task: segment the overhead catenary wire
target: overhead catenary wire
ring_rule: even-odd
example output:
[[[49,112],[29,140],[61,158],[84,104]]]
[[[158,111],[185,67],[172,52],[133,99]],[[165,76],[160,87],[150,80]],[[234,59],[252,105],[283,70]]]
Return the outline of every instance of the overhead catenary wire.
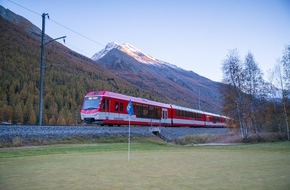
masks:
[[[37,11],[34,11],[17,3],[13,1],[9,0],[6,1],[10,1],[8,2],[12,3],[22,8],[35,14],[39,16],[41,16],[41,14],[36,12]]]
[[[100,46],[105,47],[105,45],[79,32],[66,26],[63,24],[53,19],[49,18],[48,21],[50,21],[63,28],[71,32],[76,34],[81,37],[96,44]],[[19,4],[20,3],[15,3],[14,1],[8,0],[7,1],[16,5],[38,16],[42,16],[42,14],[38,13],[35,11],[28,8],[24,6]],[[81,49],[77,48],[75,48],[79,50]],[[83,52],[86,52],[82,50],[80,50]]]
[[[100,45],[100,46],[104,47],[106,46],[94,40],[93,39],[82,34],[81,33],[69,28],[69,27],[66,26],[52,19],[49,19],[50,21],[68,30],[86,39],[95,43],[96,44]]]
[[[65,45],[71,48],[72,49],[78,50],[77,51],[87,55],[88,55],[90,54],[86,51],[84,51],[84,50],[77,47],[69,43],[65,42]]]

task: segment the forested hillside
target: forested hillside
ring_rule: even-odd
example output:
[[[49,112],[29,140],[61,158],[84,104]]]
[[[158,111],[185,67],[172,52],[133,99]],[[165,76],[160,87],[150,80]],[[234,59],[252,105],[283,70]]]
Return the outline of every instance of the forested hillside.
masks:
[[[96,90],[116,90],[108,83],[107,79],[114,77],[120,88],[120,92],[136,96],[158,100],[157,97],[130,85],[118,77],[114,76],[104,68],[95,64],[89,59],[71,50],[56,42],[52,42],[45,46],[45,58],[44,103],[43,120],[44,124],[74,124],[79,122],[79,114],[84,95],[89,91]],[[40,52],[40,36],[33,33],[30,29],[33,25],[27,21],[26,26],[20,26],[9,21],[0,16],[0,85],[0,123],[4,121],[15,123],[32,124],[36,124],[38,120],[39,92]]]

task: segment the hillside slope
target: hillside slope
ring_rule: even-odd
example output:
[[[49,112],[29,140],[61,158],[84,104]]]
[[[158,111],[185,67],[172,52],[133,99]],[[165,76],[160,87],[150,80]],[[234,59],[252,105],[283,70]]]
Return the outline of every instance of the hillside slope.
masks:
[[[154,92],[160,97],[162,97],[171,103],[172,103],[198,109],[199,105],[199,97],[200,99],[200,108],[205,111],[221,113],[222,101],[220,90],[224,85],[220,83],[212,81],[195,73],[192,71],[187,71],[174,65],[164,62],[146,54],[129,44],[123,44],[121,45],[114,42],[108,44],[105,49],[96,54],[92,57],[98,64],[104,66],[117,76],[121,77],[132,84],[149,91]]]
[[[36,124],[38,117],[39,93],[40,47],[40,36],[37,34],[41,31],[24,18],[0,6],[0,90],[0,122],[7,121],[15,123]],[[53,42],[45,47],[45,59],[44,100],[44,107],[43,124],[74,124],[79,122],[79,114],[84,95],[89,91],[108,90],[114,91],[115,89],[108,83],[107,79],[114,77],[120,88],[121,93],[148,98],[159,99],[147,91],[141,90],[120,78],[116,76],[112,76],[112,73],[102,66],[95,64],[92,60],[77,53],[69,49],[57,42]],[[46,40],[50,38],[46,35]]]

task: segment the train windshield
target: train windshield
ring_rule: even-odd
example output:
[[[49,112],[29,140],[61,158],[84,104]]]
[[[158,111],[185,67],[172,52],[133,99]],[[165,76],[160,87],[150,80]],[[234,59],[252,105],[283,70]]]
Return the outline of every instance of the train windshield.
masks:
[[[97,96],[93,96],[95,97],[85,97],[84,104],[83,103],[83,108],[84,110],[97,109],[99,106],[100,101],[101,97]]]

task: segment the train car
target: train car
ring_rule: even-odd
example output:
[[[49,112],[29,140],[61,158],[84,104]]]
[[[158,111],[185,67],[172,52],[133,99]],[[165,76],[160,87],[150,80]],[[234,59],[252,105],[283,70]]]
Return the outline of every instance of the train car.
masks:
[[[205,124],[205,119],[204,112],[197,110],[179,106],[173,105],[172,106],[172,126],[176,127],[180,126],[199,127],[204,127],[206,123]]]
[[[172,126],[176,127],[180,126],[189,127],[226,127],[226,121],[227,117],[220,115],[202,111],[188,108],[174,105],[172,105]]]
[[[205,126],[208,127],[227,127],[226,122],[229,118],[225,116],[220,115],[206,112],[204,112],[205,122]]]
[[[141,98],[134,97],[106,91],[101,91],[99,92],[90,92],[85,96],[83,106],[81,112],[81,118],[86,124],[93,123],[104,125],[110,125],[108,126],[117,125],[119,126],[124,125],[129,125],[129,119],[132,125],[151,126],[181,127],[226,127],[226,123],[227,117],[198,110],[183,107],[174,105],[157,102]],[[134,108],[134,114],[130,118],[126,110],[130,99],[131,100]]]

